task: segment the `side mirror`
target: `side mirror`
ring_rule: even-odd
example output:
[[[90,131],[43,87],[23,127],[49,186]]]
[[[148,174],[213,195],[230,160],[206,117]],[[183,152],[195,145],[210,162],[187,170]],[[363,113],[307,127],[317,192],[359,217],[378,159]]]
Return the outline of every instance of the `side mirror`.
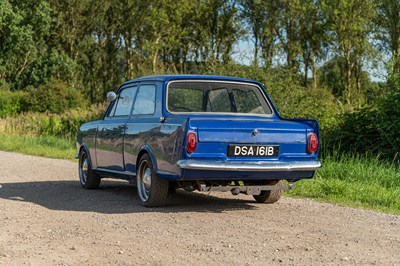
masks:
[[[116,93],[113,91],[111,91],[107,93],[107,100],[111,102],[112,101],[114,101],[117,97]]]

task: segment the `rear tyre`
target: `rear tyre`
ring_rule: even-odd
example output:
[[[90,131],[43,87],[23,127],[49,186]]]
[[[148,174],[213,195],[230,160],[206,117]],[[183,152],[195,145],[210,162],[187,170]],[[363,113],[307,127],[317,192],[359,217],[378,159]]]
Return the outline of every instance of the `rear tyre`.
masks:
[[[277,202],[281,197],[282,193],[282,191],[280,190],[273,190],[269,191],[263,191],[259,194],[261,195],[253,195],[254,199],[259,203],[265,203],[269,204]],[[277,182],[272,183],[269,185],[282,185],[284,181],[280,180]]]
[[[84,149],[80,152],[79,161],[79,173],[80,183],[83,188],[88,189],[96,189],[99,187],[101,179],[100,178],[93,170],[88,156],[86,151]]]
[[[141,202],[143,206],[148,207],[157,207],[164,206],[167,200],[169,188],[169,181],[162,179],[155,173],[151,158],[148,154],[144,154],[141,158],[138,165],[137,172],[137,185],[138,195]]]

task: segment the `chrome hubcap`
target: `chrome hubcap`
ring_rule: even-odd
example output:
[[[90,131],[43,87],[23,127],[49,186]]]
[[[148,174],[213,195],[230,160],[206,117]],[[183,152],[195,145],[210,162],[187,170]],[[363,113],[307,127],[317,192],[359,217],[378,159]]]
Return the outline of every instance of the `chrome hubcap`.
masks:
[[[139,168],[137,182],[138,180],[138,192],[139,196],[143,202],[146,202],[149,198],[150,190],[151,186],[152,172],[146,161],[143,161]]]
[[[151,172],[150,168],[147,168],[144,172],[143,176],[142,181],[146,190],[149,190],[151,186]]]

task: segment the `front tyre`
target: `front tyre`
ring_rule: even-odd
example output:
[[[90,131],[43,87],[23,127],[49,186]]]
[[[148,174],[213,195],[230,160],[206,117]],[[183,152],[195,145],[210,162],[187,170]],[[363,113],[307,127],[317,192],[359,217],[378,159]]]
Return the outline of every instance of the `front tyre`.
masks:
[[[79,162],[79,173],[80,183],[83,188],[88,189],[96,189],[99,187],[101,179],[100,178],[93,170],[91,166],[91,163],[88,156],[86,151],[84,149],[80,151]]]
[[[157,207],[164,206],[167,200],[169,188],[169,181],[162,179],[155,173],[153,165],[150,157],[147,153],[141,157],[138,165],[137,172],[137,185],[138,195],[141,202],[143,206],[148,207]]]
[[[282,191],[280,190],[272,190],[268,191],[263,191],[259,194],[261,195],[253,195],[254,199],[259,203],[269,203],[269,204],[277,202],[281,197],[282,193]],[[273,184],[270,185],[283,185],[283,181],[281,180]]]

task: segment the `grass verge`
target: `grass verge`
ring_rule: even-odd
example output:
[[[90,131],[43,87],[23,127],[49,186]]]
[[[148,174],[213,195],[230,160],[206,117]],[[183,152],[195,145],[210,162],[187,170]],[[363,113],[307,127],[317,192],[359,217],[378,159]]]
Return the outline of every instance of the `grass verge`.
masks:
[[[289,196],[312,198],[321,201],[333,203],[346,206],[377,210],[389,213],[400,214],[400,167],[394,163],[381,160],[377,157],[342,154],[334,154],[328,156],[324,159],[323,166],[316,174],[315,178],[311,180],[303,180],[296,183],[294,190],[287,192]]]
[[[57,137],[49,136],[31,136],[13,135],[2,133],[0,133],[0,150],[9,151],[31,155],[53,158],[62,159],[66,159],[73,160],[76,153],[76,148],[74,142],[70,140]]]

